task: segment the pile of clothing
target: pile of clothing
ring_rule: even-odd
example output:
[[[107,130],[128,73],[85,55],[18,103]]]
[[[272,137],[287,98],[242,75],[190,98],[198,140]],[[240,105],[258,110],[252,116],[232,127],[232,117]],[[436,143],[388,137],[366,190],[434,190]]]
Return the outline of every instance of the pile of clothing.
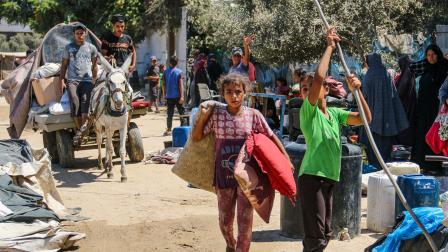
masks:
[[[182,147],[171,147],[163,150],[154,152],[150,152],[147,156],[145,160],[145,164],[175,164],[179,158],[180,154],[182,153],[183,149]]]
[[[83,220],[74,215],[79,213],[79,209],[67,209],[64,205],[61,197],[56,188],[52,173],[49,155],[46,149],[33,150],[25,140],[0,140],[0,251],[8,250],[31,251],[57,251],[61,249],[66,249],[74,245],[79,240],[84,238],[86,234],[62,231],[61,220]]]

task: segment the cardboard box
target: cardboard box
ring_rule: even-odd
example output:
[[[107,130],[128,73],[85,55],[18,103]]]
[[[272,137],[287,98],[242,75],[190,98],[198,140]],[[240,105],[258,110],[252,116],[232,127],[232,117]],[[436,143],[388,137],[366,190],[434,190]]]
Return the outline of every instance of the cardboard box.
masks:
[[[32,80],[32,85],[33,89],[37,102],[40,106],[43,106],[48,104],[51,102],[59,102],[62,96],[62,93],[61,88],[59,82],[59,77],[51,77],[47,78],[34,80]]]

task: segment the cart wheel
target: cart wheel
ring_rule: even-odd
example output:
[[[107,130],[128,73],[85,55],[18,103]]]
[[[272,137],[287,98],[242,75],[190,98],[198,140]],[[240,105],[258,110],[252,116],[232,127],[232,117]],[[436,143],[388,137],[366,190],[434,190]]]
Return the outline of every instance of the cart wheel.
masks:
[[[56,132],[49,132],[43,131],[43,133],[42,134],[44,147],[48,150],[50,157],[51,162],[54,164],[55,164],[59,163],[59,159],[56,142]]]
[[[126,145],[126,150],[131,162],[139,162],[143,160],[144,158],[144,149],[140,132],[137,125],[133,122],[130,122],[128,129],[128,137]]]
[[[74,156],[73,135],[68,131],[64,130],[60,130],[56,132],[56,142],[59,160],[59,165],[60,163],[61,168],[72,168],[74,165]]]

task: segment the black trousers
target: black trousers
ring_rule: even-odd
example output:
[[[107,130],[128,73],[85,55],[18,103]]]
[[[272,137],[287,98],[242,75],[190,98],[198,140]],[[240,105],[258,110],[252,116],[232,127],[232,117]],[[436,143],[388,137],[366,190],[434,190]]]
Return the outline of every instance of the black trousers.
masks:
[[[331,219],[332,219],[333,190],[336,182],[332,180],[322,177],[305,174],[299,177],[299,191],[302,202],[303,218],[305,237],[303,241],[304,252],[321,252],[326,248],[332,235]]]
[[[174,112],[174,108],[176,107],[178,112],[180,115],[184,115],[184,109],[182,105],[180,104],[179,103],[179,98],[168,98],[167,101],[167,115],[168,113],[167,122],[167,129],[170,130],[172,129],[172,123]]]

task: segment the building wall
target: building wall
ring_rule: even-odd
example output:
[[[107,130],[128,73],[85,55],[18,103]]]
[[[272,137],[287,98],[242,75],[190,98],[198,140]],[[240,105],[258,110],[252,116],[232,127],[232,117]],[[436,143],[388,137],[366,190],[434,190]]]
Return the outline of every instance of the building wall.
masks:
[[[169,57],[168,52],[168,32],[157,32],[155,33],[151,33],[147,35],[144,41],[136,45],[137,57],[137,69],[141,77],[144,73],[146,68],[149,65],[150,57],[154,55],[158,58],[159,63],[163,63],[168,65],[168,61]],[[183,8],[182,15],[182,24],[180,28],[176,33],[175,42],[176,50],[176,54],[179,59],[179,63],[178,67],[185,73],[186,72],[187,54],[187,25],[186,23],[187,13],[185,8]]]

